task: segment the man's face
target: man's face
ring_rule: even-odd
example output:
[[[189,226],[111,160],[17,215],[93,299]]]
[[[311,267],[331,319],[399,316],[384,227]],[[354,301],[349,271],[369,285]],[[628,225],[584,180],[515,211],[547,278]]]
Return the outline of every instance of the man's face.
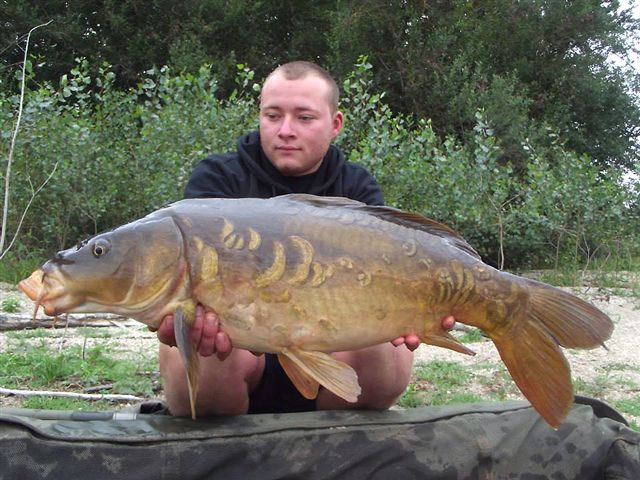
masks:
[[[332,141],[342,129],[343,117],[341,111],[332,112],[329,100],[330,87],[321,77],[311,74],[297,80],[289,80],[277,72],[267,79],[262,89],[260,105],[260,139],[263,150],[273,165],[284,175],[299,176],[315,172],[319,167]]]

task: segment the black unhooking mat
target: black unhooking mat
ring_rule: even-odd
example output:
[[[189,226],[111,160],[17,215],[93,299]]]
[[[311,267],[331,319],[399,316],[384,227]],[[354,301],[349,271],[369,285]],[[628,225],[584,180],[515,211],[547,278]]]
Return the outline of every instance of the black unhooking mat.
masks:
[[[385,479],[640,479],[640,435],[621,422],[599,416],[604,409],[585,405],[574,405],[566,422],[557,430],[551,429],[526,403],[513,401],[381,412],[333,411],[278,415],[253,415],[199,419],[195,421],[162,415],[125,413],[77,413],[0,408],[0,478],[5,479],[196,479]]]

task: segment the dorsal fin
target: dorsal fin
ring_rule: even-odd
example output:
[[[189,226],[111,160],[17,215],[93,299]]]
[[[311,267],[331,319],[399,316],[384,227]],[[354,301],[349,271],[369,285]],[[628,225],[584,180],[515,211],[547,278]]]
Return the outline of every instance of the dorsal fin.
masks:
[[[386,221],[409,228],[417,229],[444,239],[453,246],[481,260],[480,255],[467,243],[465,239],[452,229],[441,223],[418,214],[403,211],[392,207],[368,205],[358,201],[342,197],[328,197],[305,194],[290,194],[275,198],[295,201],[321,208],[341,207],[369,214]]]

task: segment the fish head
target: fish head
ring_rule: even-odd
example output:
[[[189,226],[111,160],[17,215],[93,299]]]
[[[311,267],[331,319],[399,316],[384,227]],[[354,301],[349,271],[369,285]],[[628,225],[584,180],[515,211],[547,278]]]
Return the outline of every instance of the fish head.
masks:
[[[184,276],[184,267],[182,258],[183,244],[179,229],[170,217],[159,219],[144,219],[125,225],[82,242],[76,246],[59,252],[29,277],[18,284],[19,288],[38,305],[43,305],[46,315],[56,315],[69,312],[110,312],[137,318],[159,303],[169,301],[165,296],[175,289],[176,280]]]

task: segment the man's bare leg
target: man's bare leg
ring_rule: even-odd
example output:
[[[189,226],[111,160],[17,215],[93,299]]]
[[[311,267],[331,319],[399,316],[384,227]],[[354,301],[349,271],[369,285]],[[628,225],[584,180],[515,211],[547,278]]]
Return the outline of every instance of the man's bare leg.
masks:
[[[225,360],[221,360],[216,356],[201,357],[199,361],[200,373],[200,379],[196,403],[196,415],[203,416],[218,414],[223,415],[243,414],[248,412],[249,405],[249,392],[260,382],[264,369],[264,356],[257,357],[250,352],[239,349],[234,349]],[[190,404],[185,371],[179,350],[160,343],[159,359],[160,372],[164,382],[165,395],[168,407],[172,414],[178,416],[190,416]]]

